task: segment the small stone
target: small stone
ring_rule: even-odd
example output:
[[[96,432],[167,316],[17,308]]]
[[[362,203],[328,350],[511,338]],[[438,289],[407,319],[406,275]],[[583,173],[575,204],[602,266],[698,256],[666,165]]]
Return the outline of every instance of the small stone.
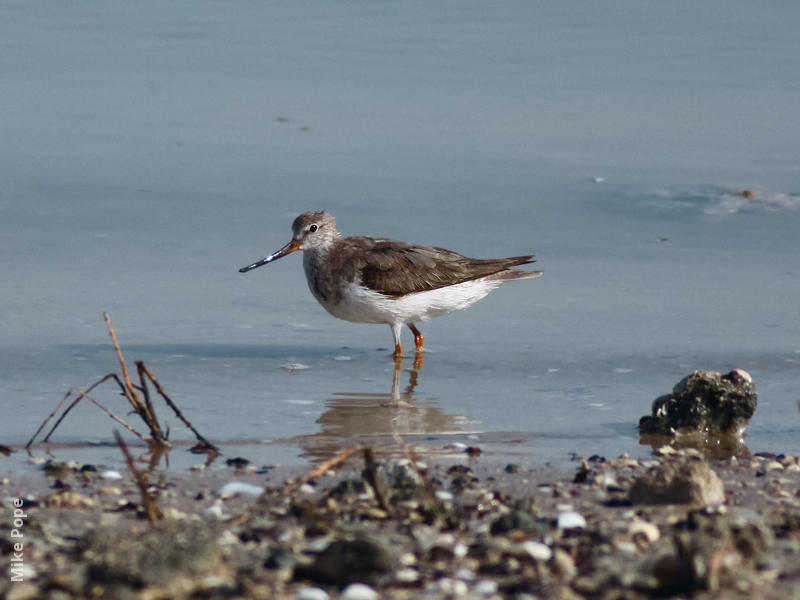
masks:
[[[64,508],[68,507],[73,508],[78,508],[82,507],[87,508],[95,505],[95,501],[91,498],[82,494],[68,490],[65,490],[52,495],[45,499],[45,505],[52,507],[59,507]]]
[[[527,541],[522,544],[525,551],[535,560],[544,561],[550,560],[553,554],[551,548],[547,545],[543,543],[534,541]]]
[[[486,579],[480,581],[476,583],[473,589],[478,595],[485,596],[492,596],[497,593],[498,589],[498,585],[496,581]]]
[[[122,474],[117,471],[113,470],[107,470],[100,473],[99,476],[104,479],[114,480],[118,480],[123,478]]]
[[[779,462],[775,461],[771,461],[764,465],[764,469],[767,471],[778,470],[784,470],[784,466]]]
[[[301,494],[306,495],[311,495],[315,493],[315,487],[307,483],[304,483],[298,487],[297,491]]]
[[[586,527],[586,522],[584,517],[578,513],[573,511],[560,512],[557,519],[557,527],[560,529],[569,529],[582,528]]]
[[[6,600],[34,600],[40,597],[38,586],[28,582],[19,582],[11,585],[7,592],[6,597],[5,595]]]
[[[227,518],[227,516],[224,512],[221,503],[216,502],[208,506],[203,512],[204,515],[210,517],[220,520]]]
[[[577,570],[573,559],[568,553],[558,547],[554,552],[553,557],[550,562],[550,566],[555,576],[563,580],[569,580],[573,578],[577,572]]]
[[[122,492],[121,488],[109,486],[105,486],[97,489],[97,495],[120,495]]]
[[[352,583],[345,588],[342,593],[342,600],[376,600],[379,596],[376,590],[364,584],[358,583]]]
[[[317,587],[300,587],[296,593],[296,600],[329,600],[329,594],[321,588]]]
[[[634,541],[640,540],[644,540],[647,546],[648,545],[658,540],[660,536],[659,528],[654,524],[650,522],[636,519],[632,522],[628,528],[628,532]]]
[[[675,504],[716,505],[724,502],[724,490],[722,482],[706,463],[692,458],[687,459],[667,460],[638,477],[633,482],[629,491],[629,499],[634,504]]]
[[[466,594],[468,590],[467,584],[463,581],[457,580],[450,578],[441,578],[438,582],[439,591],[447,595],[462,596]]]
[[[219,548],[219,540],[216,524],[206,521],[175,521],[166,520],[144,526],[121,531],[113,526],[103,526],[90,530],[80,544],[86,548],[87,570],[87,583],[104,584],[124,584],[135,587],[158,584],[173,580],[179,576],[208,575],[210,566],[217,563]]]
[[[369,583],[381,575],[387,574],[392,569],[392,561],[388,553],[379,545],[368,540],[358,539],[356,540],[337,540],[332,542],[321,552],[317,555],[311,565],[296,567],[295,572],[295,578],[309,580],[319,583],[344,586],[350,583]]]
[[[264,489],[265,488],[244,482],[232,481],[225,484],[219,488],[218,493],[222,498],[229,498],[240,494],[244,494],[256,496],[260,496],[264,493]]]
[[[514,510],[501,516],[493,522],[490,528],[490,533],[494,535],[507,533],[516,530],[531,532],[538,535],[545,535],[550,529],[550,524],[549,520],[540,518],[521,510]]]
[[[415,569],[409,567],[405,567],[398,570],[395,574],[395,578],[398,582],[403,583],[416,583],[419,579],[419,572]]]
[[[465,581],[473,581],[475,577],[475,573],[473,570],[466,568],[462,568],[455,572],[455,577],[460,580]]]
[[[292,552],[282,547],[278,547],[272,551],[264,563],[264,568],[272,570],[283,569],[290,569],[295,565],[296,560]]]

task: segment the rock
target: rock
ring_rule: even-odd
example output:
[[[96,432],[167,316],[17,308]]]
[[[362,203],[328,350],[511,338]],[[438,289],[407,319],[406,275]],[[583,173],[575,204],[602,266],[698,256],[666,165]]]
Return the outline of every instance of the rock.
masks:
[[[673,389],[671,394],[659,397],[653,403],[651,416],[645,416],[640,419],[639,426],[642,434],[674,435],[676,433],[716,433],[737,435],[741,433],[755,412],[757,404],[756,388],[751,376],[745,370],[735,369],[725,375],[712,371],[696,371],[679,382]]]
[[[205,521],[163,521],[153,524],[139,524],[127,531],[122,532],[111,527],[99,527],[89,532],[82,542],[85,551],[84,556],[88,564],[87,579],[93,583],[120,585],[135,587],[165,582],[177,574],[196,573],[202,572],[214,561],[218,553],[216,526]]]
[[[93,499],[85,495],[67,490],[53,494],[45,499],[45,505],[50,507],[71,508],[91,508],[95,503]]]
[[[527,554],[536,560],[545,561],[549,560],[553,555],[551,548],[547,545],[541,542],[531,541],[523,542],[522,546]]]
[[[586,519],[580,514],[573,511],[563,511],[558,514],[557,521],[557,525],[558,529],[574,529],[586,527]]]
[[[35,600],[40,597],[38,587],[32,583],[26,582],[12,584],[5,597],[8,600]]]
[[[640,546],[646,546],[656,541],[660,538],[660,532],[658,526],[648,521],[636,519],[637,520],[632,521],[628,528],[628,532],[635,544],[636,543]]]
[[[232,481],[221,486],[218,490],[218,494],[223,498],[230,498],[240,494],[258,496],[262,495],[265,492],[263,487],[244,482]]]
[[[558,547],[554,552],[552,559],[550,561],[550,567],[554,575],[558,578],[567,581],[571,579],[576,575],[577,571],[574,560],[568,553]]]
[[[391,571],[393,562],[388,552],[376,543],[363,539],[355,540],[337,540],[328,545],[324,550],[317,555],[311,565],[295,568],[295,578],[308,580],[318,583],[345,586],[351,583],[370,583]]]
[[[329,600],[329,594],[323,589],[315,587],[300,587],[296,593],[296,600]]]
[[[279,569],[292,569],[297,561],[291,551],[281,547],[278,547],[271,551],[264,563],[264,568],[272,570]]]
[[[755,520],[698,510],[691,512],[686,520],[676,524],[673,538],[674,554],[664,555],[654,567],[654,573],[659,583],[659,595],[680,594],[692,595],[693,591],[706,590],[715,595],[722,589],[727,588],[745,592],[753,584],[758,568],[762,565],[764,554],[773,542],[773,535],[766,526],[757,519]]]
[[[706,506],[721,504],[724,500],[724,491],[722,482],[706,463],[694,457],[663,461],[634,480],[629,491],[629,499],[634,504],[689,504]]]
[[[359,583],[354,583],[347,586],[342,593],[342,600],[377,600],[379,596],[376,590],[366,585]]]
[[[550,529],[550,520],[535,516],[528,512],[521,510],[514,510],[501,516],[493,522],[490,528],[490,534],[495,535],[502,534],[517,530],[529,532],[541,537],[548,533]]]
[[[473,589],[475,593],[481,596],[493,596],[497,593],[498,589],[498,584],[496,581],[485,579],[476,583]]]

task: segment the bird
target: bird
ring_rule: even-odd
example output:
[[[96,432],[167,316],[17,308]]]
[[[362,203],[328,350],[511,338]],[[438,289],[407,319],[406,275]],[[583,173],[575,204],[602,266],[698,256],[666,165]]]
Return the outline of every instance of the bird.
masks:
[[[424,351],[424,337],[415,324],[456,310],[467,308],[507,281],[539,277],[543,272],[513,268],[535,262],[532,255],[493,259],[470,258],[450,250],[379,237],[343,237],[338,230],[335,218],[325,210],[301,213],[292,223],[292,239],[277,251],[239,270],[245,273],[298,251],[302,251],[304,271],[311,294],[332,316],[351,322],[389,324],[393,338],[395,360],[403,357],[401,334],[403,325],[407,325],[413,334],[417,353]]]

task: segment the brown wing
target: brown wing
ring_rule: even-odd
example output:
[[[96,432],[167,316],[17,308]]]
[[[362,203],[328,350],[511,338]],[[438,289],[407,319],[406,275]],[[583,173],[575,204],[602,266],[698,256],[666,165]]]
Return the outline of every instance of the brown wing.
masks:
[[[503,272],[512,267],[533,262],[531,255],[498,259],[473,259],[443,248],[418,246],[413,244],[380,238],[347,238],[348,252],[339,253],[338,265],[332,265],[335,271],[339,271],[347,280],[358,281],[369,288],[391,296],[400,296],[412,293],[430,290]]]

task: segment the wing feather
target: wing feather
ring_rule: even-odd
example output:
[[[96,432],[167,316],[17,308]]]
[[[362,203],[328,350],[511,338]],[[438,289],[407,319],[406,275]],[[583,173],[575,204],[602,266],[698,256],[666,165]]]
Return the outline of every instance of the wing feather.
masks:
[[[346,280],[360,283],[371,289],[390,296],[400,296],[439,288],[504,272],[513,267],[534,262],[532,255],[495,259],[473,259],[443,248],[420,246],[409,243],[380,238],[345,238],[336,250],[329,254],[331,270]]]

